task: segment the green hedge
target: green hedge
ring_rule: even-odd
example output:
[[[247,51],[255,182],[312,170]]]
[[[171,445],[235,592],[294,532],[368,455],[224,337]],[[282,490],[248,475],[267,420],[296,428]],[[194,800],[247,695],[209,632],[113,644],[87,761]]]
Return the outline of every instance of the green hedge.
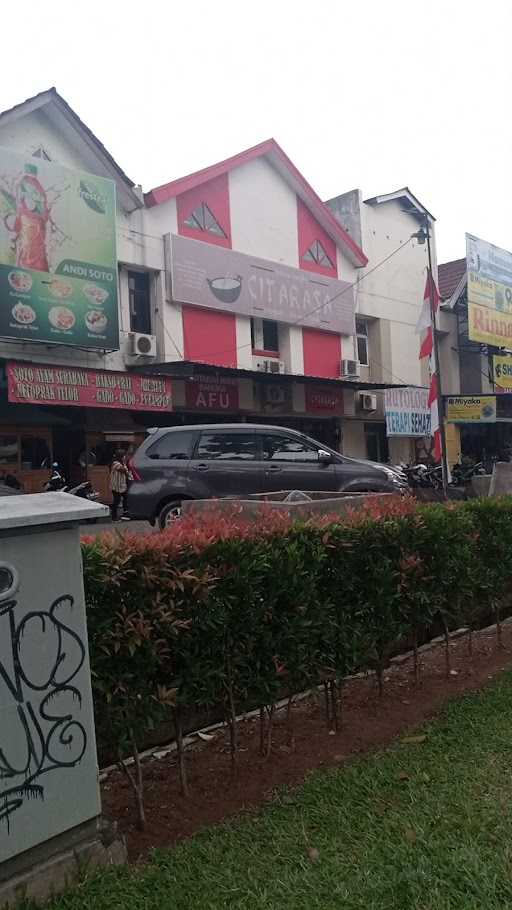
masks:
[[[122,756],[135,754],[151,727],[173,717],[177,736],[183,789],[187,786],[181,738],[186,714],[219,705],[230,727],[233,763],[237,752],[236,715],[248,707],[261,706],[262,747],[270,752],[273,710],[276,699],[324,682],[330,723],[337,724],[341,679],[356,670],[375,668],[381,684],[383,670],[398,642],[409,639],[415,644],[435,622],[447,629],[459,624],[474,628],[492,612],[498,621],[507,609],[512,571],[512,499],[488,500],[447,506],[439,504],[420,506],[405,498],[381,506],[373,502],[360,514],[298,523],[270,514],[256,525],[245,524],[236,516],[209,516],[198,529],[190,518],[180,521],[171,531],[151,537],[108,535],[82,542],[92,674],[99,739]],[[136,775],[127,770],[138,797],[142,822],[142,774],[136,761]]]

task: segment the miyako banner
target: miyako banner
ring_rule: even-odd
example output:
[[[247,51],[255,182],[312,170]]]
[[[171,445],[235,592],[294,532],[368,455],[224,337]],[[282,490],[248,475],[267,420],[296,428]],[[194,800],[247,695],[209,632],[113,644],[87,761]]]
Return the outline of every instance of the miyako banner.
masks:
[[[429,390],[425,388],[404,387],[406,388],[385,389],[385,411],[387,436],[422,437],[429,437],[431,432],[431,416],[428,401]]]
[[[496,421],[496,396],[456,396],[446,398],[446,417],[447,421],[457,423],[492,422]]]
[[[512,347],[512,253],[466,233],[468,321],[468,335],[470,340],[496,347]]]
[[[0,149],[0,337],[28,341],[81,346],[86,348],[119,349],[116,238],[116,204],[115,185],[112,180],[66,169],[57,164]]]

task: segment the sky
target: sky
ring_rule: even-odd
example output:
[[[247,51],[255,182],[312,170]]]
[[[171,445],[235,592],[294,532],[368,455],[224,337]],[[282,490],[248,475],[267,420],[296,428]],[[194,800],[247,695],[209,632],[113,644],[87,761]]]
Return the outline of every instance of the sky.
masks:
[[[0,86],[0,111],[53,85],[106,146],[131,179],[148,189],[221,160],[273,136],[322,198],[327,199],[358,186],[366,199],[407,185],[436,219],[438,262],[465,256],[465,231],[512,251],[511,176],[512,3],[508,0],[422,0],[354,0],[218,0],[124,1],[74,0],[29,0],[2,6],[2,78]]]

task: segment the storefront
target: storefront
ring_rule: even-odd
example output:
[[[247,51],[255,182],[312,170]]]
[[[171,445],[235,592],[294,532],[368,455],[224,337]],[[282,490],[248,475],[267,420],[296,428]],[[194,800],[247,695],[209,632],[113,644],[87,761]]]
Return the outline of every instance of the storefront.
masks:
[[[166,417],[167,423],[179,424],[245,422],[267,424],[291,428],[303,433],[336,450],[342,450],[343,430],[349,421],[354,422],[354,399],[360,388],[384,389],[384,385],[325,379],[289,374],[267,374],[259,372],[187,362],[155,364],[150,370],[161,375],[171,375],[173,384],[173,414]],[[375,451],[385,453],[384,422],[380,426],[379,446],[374,447]],[[154,421],[155,425],[161,424],[159,419]]]
[[[121,373],[15,361],[8,361],[4,365],[0,382],[0,475],[13,474],[26,492],[40,492],[48,477],[52,461],[57,461],[68,482],[77,483],[88,478],[105,502],[110,501],[109,468],[115,450],[137,446],[143,440],[146,429],[160,419],[166,424],[172,407],[171,382],[168,377],[147,376],[139,373]]]

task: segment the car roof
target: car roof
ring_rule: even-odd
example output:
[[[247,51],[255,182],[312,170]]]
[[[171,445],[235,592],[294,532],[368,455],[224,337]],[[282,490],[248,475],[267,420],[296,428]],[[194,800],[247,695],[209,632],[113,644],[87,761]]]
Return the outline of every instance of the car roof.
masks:
[[[249,430],[280,431],[303,436],[304,434],[299,431],[287,427],[272,425],[245,423],[220,423],[216,424],[209,423],[205,424],[187,425],[163,427],[157,427],[148,429],[148,433],[155,435],[165,432],[175,431],[178,432],[188,431],[217,430]]]

